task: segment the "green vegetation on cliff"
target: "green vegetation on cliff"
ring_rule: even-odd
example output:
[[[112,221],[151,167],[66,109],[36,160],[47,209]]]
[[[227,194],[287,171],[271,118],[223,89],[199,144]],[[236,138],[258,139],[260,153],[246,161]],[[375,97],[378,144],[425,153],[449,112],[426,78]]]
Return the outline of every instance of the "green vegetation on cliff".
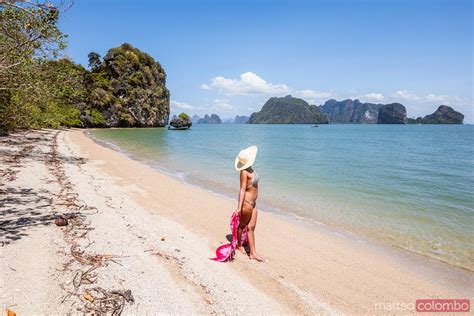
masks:
[[[19,1],[0,3],[0,19],[2,23],[0,34],[0,134],[19,128],[66,127],[104,127],[121,126],[134,127],[165,126],[169,116],[169,92],[165,85],[167,76],[160,64],[147,54],[126,43],[109,50],[102,61],[99,54],[93,52],[88,55],[90,71],[66,58],[56,59],[66,46],[65,35],[57,27],[61,9],[45,1],[27,3]]]
[[[261,111],[253,113],[250,117],[248,121],[249,124],[328,124],[328,118],[321,112],[319,107],[314,105],[310,105],[305,101],[301,99],[292,97],[290,94],[289,96],[278,98],[274,97],[269,99],[262,107]]]
[[[186,113],[182,112],[176,117],[175,115],[172,119],[169,124],[171,126],[177,128],[190,128],[192,125],[192,121],[190,117]]]
[[[85,107],[81,108],[82,114],[82,120],[86,126],[93,126],[94,122],[86,112],[91,107],[101,113],[106,122],[105,126],[139,127],[162,126],[167,125],[169,114],[169,92],[165,85],[166,75],[161,65],[149,55],[135,48],[129,44],[125,43],[118,47],[110,49],[100,64],[100,55],[90,52],[89,57],[91,69],[88,82],[89,101]]]

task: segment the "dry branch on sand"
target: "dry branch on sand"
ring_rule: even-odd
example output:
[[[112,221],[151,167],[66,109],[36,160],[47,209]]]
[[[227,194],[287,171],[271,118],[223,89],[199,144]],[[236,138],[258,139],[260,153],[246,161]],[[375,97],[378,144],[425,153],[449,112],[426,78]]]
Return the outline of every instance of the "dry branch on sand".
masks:
[[[79,200],[78,195],[74,190],[74,186],[67,176],[64,168],[63,163],[59,157],[57,147],[57,138],[60,132],[56,132],[53,137],[50,147],[50,153],[47,164],[51,173],[54,177],[54,181],[60,186],[60,192],[56,195],[57,201],[57,205],[63,206],[69,211],[61,215],[67,219],[68,225],[63,228],[65,241],[71,245],[70,250],[71,260],[64,265],[64,270],[70,270],[74,263],[74,267],[78,267],[71,282],[62,285],[62,287],[67,293],[61,302],[64,302],[71,297],[77,298],[72,304],[72,306],[81,303],[77,310],[88,314],[105,314],[120,315],[127,304],[133,304],[134,300],[130,290],[121,291],[117,290],[106,290],[98,286],[91,288],[84,288],[88,285],[95,284],[98,278],[98,269],[107,266],[108,260],[120,264],[115,259],[121,257],[110,254],[99,254],[87,253],[86,250],[92,243],[81,249],[80,241],[86,238],[89,231],[92,230],[84,212],[91,211],[98,211],[97,208],[89,206]]]
[[[86,312],[94,312],[100,315],[104,314],[119,315],[121,314],[124,308],[127,303],[132,304],[134,303],[134,299],[132,295],[130,290],[123,290],[125,291],[116,290],[108,291],[100,287],[95,287],[90,289],[84,294],[83,298],[88,302]]]

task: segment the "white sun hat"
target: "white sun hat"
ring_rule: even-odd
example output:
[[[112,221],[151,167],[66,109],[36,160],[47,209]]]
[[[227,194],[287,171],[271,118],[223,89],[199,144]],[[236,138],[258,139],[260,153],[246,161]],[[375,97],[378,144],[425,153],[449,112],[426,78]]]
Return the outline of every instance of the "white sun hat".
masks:
[[[235,169],[240,171],[241,170],[248,168],[253,165],[255,161],[257,153],[257,146],[251,146],[242,150],[241,150],[235,160]]]

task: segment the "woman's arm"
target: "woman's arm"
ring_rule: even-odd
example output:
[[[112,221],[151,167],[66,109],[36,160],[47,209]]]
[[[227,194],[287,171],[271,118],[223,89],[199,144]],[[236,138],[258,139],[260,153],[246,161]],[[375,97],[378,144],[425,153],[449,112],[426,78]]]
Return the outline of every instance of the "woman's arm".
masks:
[[[236,212],[240,213],[242,208],[246,190],[247,175],[245,170],[242,170],[240,173],[240,187],[238,199],[238,206]]]

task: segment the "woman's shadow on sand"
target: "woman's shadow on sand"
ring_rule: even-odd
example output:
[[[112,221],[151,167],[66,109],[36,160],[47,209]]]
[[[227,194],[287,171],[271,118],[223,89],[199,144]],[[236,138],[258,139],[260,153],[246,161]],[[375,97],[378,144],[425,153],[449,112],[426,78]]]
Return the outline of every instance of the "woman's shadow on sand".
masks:
[[[232,234],[227,234],[226,237],[227,240],[230,244],[232,241]],[[244,247],[248,256],[249,253],[249,250],[248,245],[244,245]]]

